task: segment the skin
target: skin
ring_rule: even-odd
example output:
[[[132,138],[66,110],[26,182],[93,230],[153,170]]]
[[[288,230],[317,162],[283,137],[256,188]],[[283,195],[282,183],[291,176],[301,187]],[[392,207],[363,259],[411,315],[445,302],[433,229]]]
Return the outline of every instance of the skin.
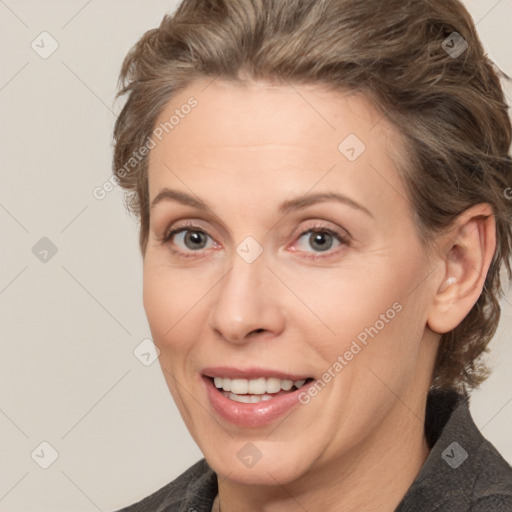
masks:
[[[272,86],[267,83],[236,84],[219,81],[194,83],[170,101],[156,123],[164,122],[193,95],[198,101],[197,107],[151,150],[149,164],[150,202],[166,187],[193,195],[207,203],[207,211],[173,201],[163,201],[151,208],[149,237],[144,257],[144,305],[165,379],[189,431],[218,476],[221,511],[360,510],[393,511],[411,485],[429,452],[423,433],[424,409],[440,335],[460,323],[479,296],[494,247],[494,222],[487,205],[478,205],[464,214],[437,242],[428,258],[419,238],[410,203],[396,170],[396,156],[402,146],[399,133],[364,96],[331,91],[319,86]],[[397,302],[402,310],[306,405],[298,405],[285,417],[263,427],[248,429],[229,424],[217,415],[210,404],[199,374],[204,366],[260,366],[320,378],[365,328],[370,327]],[[341,192],[369,212],[330,200],[284,215],[278,211],[281,202],[317,192]],[[182,227],[188,220],[208,235],[205,249],[190,249],[179,234],[163,243],[168,229]],[[318,251],[306,231],[338,228],[346,242],[333,241],[331,250]],[[367,149],[352,163],[337,148],[350,133],[365,143]],[[257,240],[264,252],[252,263],[245,262],[235,250],[248,235]],[[261,459],[248,469],[236,455],[250,440],[261,453]]]

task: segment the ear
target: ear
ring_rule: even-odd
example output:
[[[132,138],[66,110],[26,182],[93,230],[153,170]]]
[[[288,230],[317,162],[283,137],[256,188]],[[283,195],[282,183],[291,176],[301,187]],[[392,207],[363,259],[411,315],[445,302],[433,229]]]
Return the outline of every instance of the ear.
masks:
[[[482,291],[487,273],[495,251],[496,243],[495,219],[491,207],[487,204],[480,204],[472,207],[459,215],[447,233],[442,236],[438,263],[442,269],[440,280],[436,284],[437,288],[435,292],[427,320],[427,324],[432,331],[443,334],[450,331],[460,324],[470,311],[478,299]]]

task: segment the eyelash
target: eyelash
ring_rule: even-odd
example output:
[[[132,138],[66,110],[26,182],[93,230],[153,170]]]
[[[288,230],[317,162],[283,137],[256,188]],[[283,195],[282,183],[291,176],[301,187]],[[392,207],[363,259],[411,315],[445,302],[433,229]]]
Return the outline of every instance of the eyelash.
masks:
[[[295,238],[296,241],[300,240],[304,235],[314,233],[326,233],[332,236],[343,246],[350,246],[349,238],[348,234],[345,234],[340,231],[319,224],[315,224],[300,232]],[[196,231],[204,234],[213,240],[213,237],[201,227],[192,223],[186,224],[166,232],[162,238],[158,240],[162,245],[171,245],[170,242],[173,236],[184,231]],[[326,256],[322,256],[322,251],[317,252],[304,256],[311,259],[318,259],[331,256],[339,252],[340,248],[334,251],[326,250]],[[201,252],[200,250],[184,252],[180,250],[176,250],[171,247],[172,252],[183,258],[198,257],[197,253]]]

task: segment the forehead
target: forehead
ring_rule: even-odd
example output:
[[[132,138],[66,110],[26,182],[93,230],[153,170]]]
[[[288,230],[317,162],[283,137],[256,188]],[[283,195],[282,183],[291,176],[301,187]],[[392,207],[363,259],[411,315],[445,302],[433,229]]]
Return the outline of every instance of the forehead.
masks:
[[[265,82],[242,84],[214,80],[195,82],[171,99],[158,118],[153,135],[155,146],[150,152],[149,169],[150,201],[164,185],[182,189],[190,185],[195,193],[208,192],[214,187],[228,189],[232,193],[246,191],[254,193],[264,187],[267,194],[282,192],[305,193],[321,179],[325,187],[339,187],[342,180],[347,188],[367,183],[369,179],[380,181],[375,193],[382,191],[382,178],[399,188],[394,153],[400,145],[400,137],[396,130],[365,96],[358,94],[331,90],[319,85],[271,85]]]

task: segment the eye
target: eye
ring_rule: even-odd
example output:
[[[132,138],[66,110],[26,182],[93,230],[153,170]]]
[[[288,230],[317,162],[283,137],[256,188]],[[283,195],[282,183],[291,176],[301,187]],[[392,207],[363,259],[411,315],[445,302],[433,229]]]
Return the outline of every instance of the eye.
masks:
[[[296,242],[296,247],[292,250],[297,250],[307,252],[321,253],[330,251],[339,247],[348,243],[346,237],[341,233],[334,230],[323,227],[316,227],[303,232]]]
[[[177,252],[195,252],[205,249],[216,247],[218,246],[211,237],[207,233],[200,229],[195,227],[182,228],[184,227],[170,231],[164,238],[163,242],[177,246],[178,250]]]
[[[331,253],[341,246],[349,244],[347,235],[340,231],[322,226],[314,226],[309,229],[301,233],[294,245],[289,250],[315,254],[320,253]],[[159,242],[169,244],[174,252],[186,256],[190,256],[195,253],[208,249],[221,247],[211,236],[198,226],[192,225],[184,227],[179,227],[168,232]]]

